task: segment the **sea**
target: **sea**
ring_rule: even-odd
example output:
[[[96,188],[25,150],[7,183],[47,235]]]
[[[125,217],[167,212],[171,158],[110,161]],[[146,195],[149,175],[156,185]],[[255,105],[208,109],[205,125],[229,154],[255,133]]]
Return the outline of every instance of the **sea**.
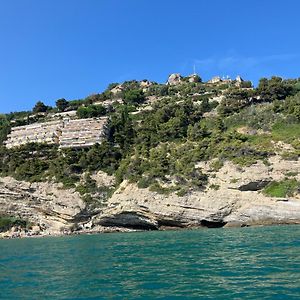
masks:
[[[156,231],[55,237],[0,240],[0,299],[300,299],[300,226],[295,225],[277,226],[166,231]]]

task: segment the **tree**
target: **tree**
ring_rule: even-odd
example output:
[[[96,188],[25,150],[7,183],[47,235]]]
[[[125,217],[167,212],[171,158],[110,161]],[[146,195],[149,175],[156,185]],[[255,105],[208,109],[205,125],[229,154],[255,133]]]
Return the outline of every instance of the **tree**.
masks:
[[[299,93],[292,97],[288,97],[285,101],[283,105],[284,112],[287,114],[292,115],[297,118],[297,119],[300,123],[300,93]]]
[[[294,92],[294,86],[287,80],[283,80],[283,79],[279,77],[274,76],[269,80],[265,78],[260,79],[259,84],[257,90],[258,94],[261,98],[261,101],[270,102],[272,102],[276,100],[282,100],[286,98],[288,96],[293,94]]]
[[[36,113],[42,112],[46,112],[48,108],[43,102],[39,101],[38,101],[35,105],[33,109],[33,112]]]
[[[86,107],[82,106],[77,109],[77,113],[76,113],[79,118],[91,118],[98,117],[102,116],[106,114],[106,109],[104,106],[100,105],[91,105]]]
[[[1,114],[0,115],[0,145],[5,141],[10,130],[10,124],[6,116]]]
[[[194,141],[200,140],[204,138],[209,136],[210,134],[208,131],[207,127],[204,125],[199,124],[201,123],[196,123],[196,124],[188,126],[187,136],[189,140]]]
[[[252,102],[251,103],[251,98],[252,92],[247,90],[242,90],[234,88],[229,90],[225,93],[225,97],[221,102],[218,109],[220,114],[224,116],[225,116],[238,112],[245,107],[249,106]]]
[[[127,104],[139,104],[144,102],[145,101],[145,97],[143,91],[138,89],[132,89],[134,90],[129,90],[125,92],[124,101]]]
[[[250,81],[242,81],[240,87],[245,88],[252,88],[252,82]]]
[[[107,90],[111,90],[119,85],[118,83],[110,83],[107,88]]]
[[[109,123],[109,141],[119,146],[123,154],[127,154],[130,150],[131,146],[134,142],[135,132],[133,125],[132,119],[128,111],[128,106],[121,106],[112,116]]]
[[[68,101],[63,98],[59,99],[56,102],[56,106],[59,110],[60,111],[62,112],[65,111],[65,110],[68,106],[69,105]]]

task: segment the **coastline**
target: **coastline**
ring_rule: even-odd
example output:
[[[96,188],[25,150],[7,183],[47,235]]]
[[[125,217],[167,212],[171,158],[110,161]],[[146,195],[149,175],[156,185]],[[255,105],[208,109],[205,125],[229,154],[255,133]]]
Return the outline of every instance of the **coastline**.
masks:
[[[11,177],[0,177],[0,215],[14,217],[20,220],[26,220],[27,227],[23,227],[16,224],[10,230],[0,234],[3,238],[11,238],[61,236],[81,234],[94,234],[112,232],[128,232],[140,230],[178,230],[182,228],[229,227],[240,227],[291,224],[300,224],[300,196],[298,192],[291,197],[280,198],[267,196],[262,189],[265,182],[278,181],[283,180],[288,172],[295,172],[299,170],[300,161],[290,161],[284,160],[278,156],[270,157],[268,165],[260,161],[250,166],[241,168],[228,161],[209,178],[208,187],[204,190],[195,190],[185,195],[179,195],[175,193],[163,194],[153,191],[148,188],[139,188],[138,185],[124,180],[102,207],[100,199],[96,199],[93,205],[88,204],[75,189],[63,189],[61,185],[53,182],[31,182],[19,181]],[[99,186],[105,186],[113,183],[113,179],[103,172],[97,174],[97,181]],[[211,173],[210,168],[211,162],[201,163],[201,167],[206,173]],[[300,180],[300,174],[296,174],[295,179]],[[209,188],[218,185],[218,189]]]
[[[47,234],[30,234],[23,232],[10,234],[7,232],[0,233],[0,240],[22,239],[35,238],[60,237],[72,236],[89,235],[98,235],[112,233],[127,233],[136,232],[159,231],[175,231],[198,230],[206,230],[213,229],[213,227],[209,227],[198,225],[200,226],[177,227],[165,226],[156,230],[146,230],[130,228],[122,227],[104,227],[98,228],[94,230],[84,230],[71,232]],[[276,222],[268,220],[270,221],[258,222],[250,224],[233,223],[235,222],[225,224],[223,227],[214,227],[214,229],[228,229],[250,227],[258,227],[279,226],[296,225],[300,225],[300,220],[296,220],[293,222]]]

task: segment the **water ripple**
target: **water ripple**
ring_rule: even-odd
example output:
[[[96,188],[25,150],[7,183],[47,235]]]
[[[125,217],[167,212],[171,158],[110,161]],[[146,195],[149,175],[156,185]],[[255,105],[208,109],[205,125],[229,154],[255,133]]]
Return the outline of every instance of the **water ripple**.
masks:
[[[231,229],[188,230],[184,231],[146,232],[53,238],[14,240],[0,240],[0,299],[151,299],[155,298],[164,299],[200,298],[209,299],[300,299],[300,226],[278,226],[276,227],[266,227]]]

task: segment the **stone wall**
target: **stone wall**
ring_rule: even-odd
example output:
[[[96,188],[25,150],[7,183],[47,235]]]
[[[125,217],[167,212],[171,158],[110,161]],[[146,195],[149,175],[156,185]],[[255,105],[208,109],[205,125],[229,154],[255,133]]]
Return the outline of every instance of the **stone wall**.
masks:
[[[107,118],[103,116],[103,118],[78,119],[74,120],[67,119],[33,124],[24,126],[14,127],[9,135],[5,145],[8,149],[31,143],[35,143],[58,144],[60,148],[79,148],[88,147],[101,142],[105,133]]]
[[[62,134],[60,138],[60,148],[79,148],[88,147],[101,142],[105,134],[106,122],[107,124],[107,118],[93,119],[83,119],[71,120],[66,123],[62,131]]]
[[[12,128],[11,132],[8,136],[8,140],[6,142],[6,147],[11,148],[23,145],[30,143],[41,143],[54,144],[59,143],[59,137],[61,133],[63,127],[63,123],[62,119],[57,121],[54,121],[42,123],[36,123],[29,125],[16,127]]]

